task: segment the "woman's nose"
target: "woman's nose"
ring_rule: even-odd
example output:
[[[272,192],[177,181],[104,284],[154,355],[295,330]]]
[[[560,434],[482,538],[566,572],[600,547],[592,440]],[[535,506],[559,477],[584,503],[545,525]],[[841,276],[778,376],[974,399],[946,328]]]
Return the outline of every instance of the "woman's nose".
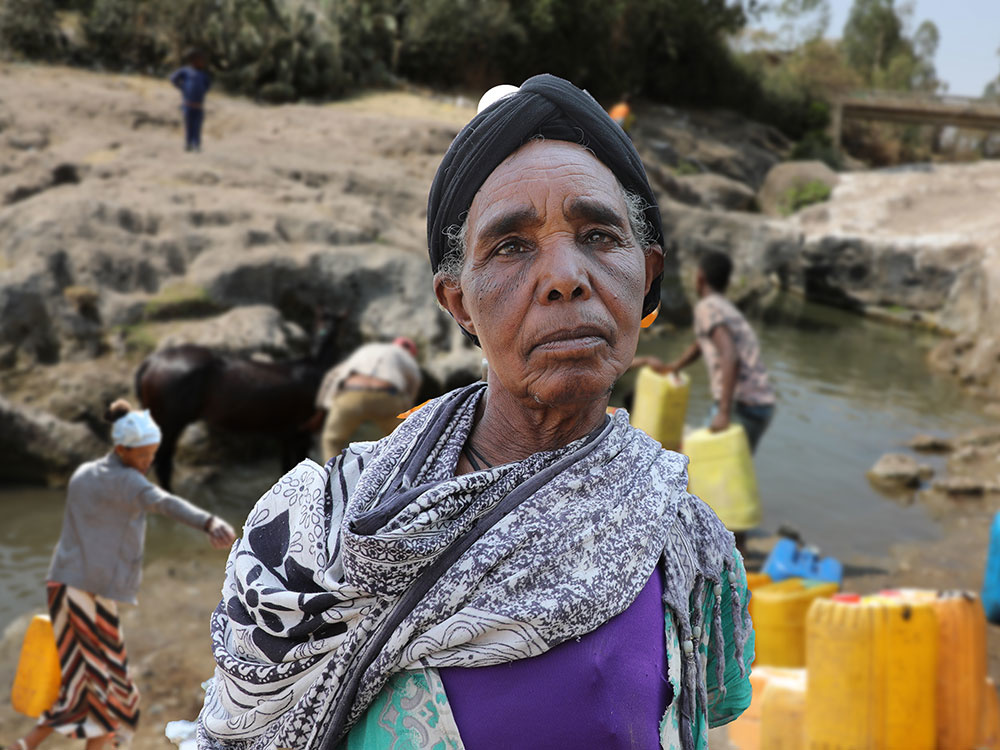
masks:
[[[547,303],[569,300],[590,298],[591,290],[591,283],[584,264],[584,258],[574,242],[567,239],[559,239],[543,249],[539,255],[540,271],[537,288],[540,302]]]

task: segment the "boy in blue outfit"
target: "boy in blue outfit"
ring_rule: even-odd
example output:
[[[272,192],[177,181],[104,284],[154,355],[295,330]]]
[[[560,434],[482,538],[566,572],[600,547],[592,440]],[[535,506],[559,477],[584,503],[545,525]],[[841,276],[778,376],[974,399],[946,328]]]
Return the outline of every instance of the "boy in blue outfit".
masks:
[[[201,151],[201,131],[204,118],[204,99],[213,79],[206,70],[207,62],[205,54],[199,50],[191,50],[185,56],[186,65],[175,71],[170,77],[170,82],[181,91],[183,97],[182,110],[184,115],[185,133],[186,151]]]

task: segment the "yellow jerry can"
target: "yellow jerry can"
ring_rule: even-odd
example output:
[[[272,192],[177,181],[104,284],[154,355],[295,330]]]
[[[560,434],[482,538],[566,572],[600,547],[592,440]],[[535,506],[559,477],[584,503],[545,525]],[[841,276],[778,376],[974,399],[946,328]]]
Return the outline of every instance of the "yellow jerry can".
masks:
[[[785,667],[806,667],[806,620],[809,609],[814,599],[830,597],[837,593],[839,587],[836,583],[797,578],[793,578],[762,586],[753,595],[754,605],[753,622],[755,634],[755,664]]]
[[[805,712],[807,675],[805,668],[796,670],[787,670],[785,675],[777,676],[768,683],[764,691],[761,708],[761,750],[802,750],[805,746],[804,722]]]
[[[981,715],[980,724],[980,737],[976,746],[982,750],[1000,750],[1000,699],[997,694],[996,686],[991,678],[987,678],[984,687],[984,709]]]
[[[985,613],[977,595],[970,592],[902,589],[897,592],[903,600],[929,603],[935,612],[938,625],[938,655],[936,689],[936,746],[953,750],[972,750],[978,745],[979,726],[984,707],[987,662]]]
[[[733,750],[762,750],[767,746],[761,745],[761,722],[763,697],[768,684],[773,680],[797,675],[803,670],[788,669],[753,665],[750,676],[752,696],[750,705],[739,717],[727,726],[728,741]]]
[[[750,594],[750,598],[748,606],[749,613],[752,619],[754,608],[754,599],[755,593],[759,588],[772,582],[770,575],[760,572],[747,572],[747,583]]]
[[[680,449],[689,398],[690,380],[686,373],[661,375],[649,367],[642,367],[637,374],[633,410],[630,416],[632,426],[645,432],[660,443],[665,449],[676,450]]]
[[[58,696],[61,682],[61,670],[52,625],[48,615],[35,615],[30,623],[25,635],[11,694],[11,701],[14,709],[30,717],[37,718],[46,710],[50,708]]]
[[[684,437],[683,451],[689,458],[689,491],[707,503],[730,530],[741,531],[753,528],[759,524],[761,516],[761,507],[753,464],[746,436],[742,425],[734,423],[724,431],[713,433],[706,428],[697,430]]]
[[[936,615],[930,603],[905,600],[897,596],[875,596],[862,599],[854,595],[840,595],[831,599],[819,599],[812,604],[807,620],[807,644],[806,747],[810,750],[935,750],[935,709],[938,632]]]

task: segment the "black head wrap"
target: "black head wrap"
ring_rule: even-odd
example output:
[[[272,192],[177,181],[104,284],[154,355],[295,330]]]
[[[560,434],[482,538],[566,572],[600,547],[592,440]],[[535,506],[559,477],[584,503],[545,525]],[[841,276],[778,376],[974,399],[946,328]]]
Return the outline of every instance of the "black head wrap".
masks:
[[[654,230],[654,241],[662,246],[663,240],[660,214],[640,158],[628,136],[589,94],[565,80],[549,74],[541,74],[526,80],[518,90],[487,107],[466,125],[451,144],[438,169],[431,187],[428,203],[428,245],[432,269],[435,273],[450,249],[446,230],[461,225],[477,192],[492,172],[510,155],[535,136],[579,144],[590,150],[617,178],[625,189],[640,196],[646,204],[645,217]],[[643,303],[642,316],[651,314],[659,305],[661,275],[654,280]]]

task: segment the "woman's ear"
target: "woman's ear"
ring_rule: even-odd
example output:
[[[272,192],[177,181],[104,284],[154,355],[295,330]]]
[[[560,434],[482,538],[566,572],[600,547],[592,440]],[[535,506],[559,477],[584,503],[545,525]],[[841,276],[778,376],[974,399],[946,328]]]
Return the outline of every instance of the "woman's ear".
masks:
[[[451,276],[447,276],[441,273],[437,273],[434,278],[434,291],[440,306],[451,315],[456,322],[465,330],[474,336],[476,335],[475,326],[465,306],[464,293],[459,282]]]
[[[645,279],[644,294],[648,294],[652,283],[655,278],[662,274],[664,263],[664,251],[660,245],[655,243],[645,248]]]

